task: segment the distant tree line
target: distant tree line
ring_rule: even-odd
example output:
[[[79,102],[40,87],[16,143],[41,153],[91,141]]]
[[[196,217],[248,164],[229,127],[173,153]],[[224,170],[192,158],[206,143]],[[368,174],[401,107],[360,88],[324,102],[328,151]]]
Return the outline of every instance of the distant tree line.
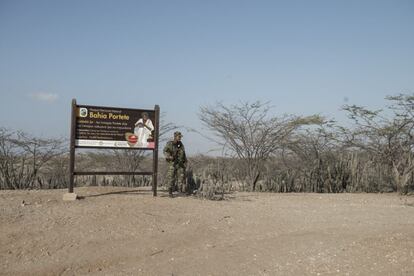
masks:
[[[66,174],[68,163],[64,139],[49,139],[37,138],[23,132],[17,131],[12,131],[4,128],[0,128],[0,189],[15,189],[38,188],[50,188],[66,186],[67,184]]]
[[[333,120],[318,115],[304,116],[289,115],[275,116],[271,104],[262,102],[242,103],[228,106],[218,103],[212,106],[204,106],[200,108],[199,118],[208,131],[202,133],[218,145],[222,153],[220,157],[212,157],[200,155],[191,157],[187,174],[189,186],[203,196],[212,198],[236,190],[246,191],[335,193],[346,192],[388,192],[397,191],[404,194],[414,190],[413,130],[414,126],[414,95],[400,94],[386,98],[388,105],[382,110],[370,110],[361,106],[349,105],[343,107],[350,120],[349,126],[343,126]],[[0,189],[26,189],[63,188],[68,186],[68,142],[64,139],[45,139],[32,136],[22,132],[0,128]],[[151,160],[143,152],[123,150],[105,150],[95,151],[87,150],[76,155],[78,168],[86,170],[106,170],[135,171],[150,170]],[[139,176],[84,176],[76,178],[76,186],[91,185],[109,185],[133,187],[151,185],[151,178]],[[161,120],[161,146],[165,139],[165,134],[176,128],[174,124],[166,123]],[[159,183],[163,184],[165,180],[165,164],[160,156],[160,168]]]
[[[293,115],[275,116],[271,113],[271,107],[268,103],[254,102],[228,106],[220,105],[201,107],[199,117],[213,135],[213,139],[223,150],[223,158],[215,159],[204,157],[203,166],[193,169],[200,175],[210,175],[210,183],[216,182],[222,187],[252,191],[293,192],[327,192],[331,193],[344,192],[383,192],[398,191],[405,194],[414,189],[413,131],[414,127],[414,95],[402,94],[385,98],[389,104],[382,110],[370,110],[361,106],[349,105],[342,107],[352,123],[352,127],[344,127],[331,120],[316,115],[303,117]]]

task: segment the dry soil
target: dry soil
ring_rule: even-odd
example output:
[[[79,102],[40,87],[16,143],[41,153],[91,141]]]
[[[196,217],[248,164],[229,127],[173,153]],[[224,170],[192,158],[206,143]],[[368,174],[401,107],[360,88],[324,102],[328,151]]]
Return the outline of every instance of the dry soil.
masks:
[[[22,191],[0,191],[0,275],[246,275],[414,275],[414,197],[400,197],[396,194],[288,194],[236,193],[227,196],[227,200],[211,201],[182,196],[171,199],[161,192],[155,199],[148,190],[107,187],[87,187],[74,190],[84,198],[71,202],[65,202],[61,199],[66,190]]]

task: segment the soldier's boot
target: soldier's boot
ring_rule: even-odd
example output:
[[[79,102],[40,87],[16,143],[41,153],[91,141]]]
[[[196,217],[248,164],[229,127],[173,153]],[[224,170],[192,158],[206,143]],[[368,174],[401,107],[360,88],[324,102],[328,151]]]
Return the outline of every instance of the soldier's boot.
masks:
[[[188,194],[188,187],[184,181],[182,184],[181,182],[181,189],[182,193],[189,195]]]
[[[173,189],[171,186],[168,190],[169,194],[169,197],[172,198],[173,198]]]

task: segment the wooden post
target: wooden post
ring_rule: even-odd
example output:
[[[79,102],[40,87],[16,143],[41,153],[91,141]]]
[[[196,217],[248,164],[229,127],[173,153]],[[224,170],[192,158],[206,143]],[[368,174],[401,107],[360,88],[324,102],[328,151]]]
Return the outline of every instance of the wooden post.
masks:
[[[69,174],[69,183],[68,192],[73,194],[74,190],[74,177],[75,157],[75,149],[76,121],[76,114],[77,110],[76,99],[72,99],[71,123],[70,138],[70,153]]]
[[[155,145],[153,153],[153,173],[152,182],[153,196],[157,196],[157,186],[158,166],[158,153],[159,135],[160,115],[160,107],[157,105],[155,105],[155,126],[154,139]]]

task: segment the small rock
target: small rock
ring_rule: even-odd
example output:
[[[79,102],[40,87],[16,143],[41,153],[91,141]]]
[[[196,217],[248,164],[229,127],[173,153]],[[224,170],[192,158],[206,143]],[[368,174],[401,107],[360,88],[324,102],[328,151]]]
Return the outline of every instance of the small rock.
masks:
[[[66,201],[74,201],[78,198],[77,195],[78,194],[72,193],[67,193],[63,195],[63,200]]]

